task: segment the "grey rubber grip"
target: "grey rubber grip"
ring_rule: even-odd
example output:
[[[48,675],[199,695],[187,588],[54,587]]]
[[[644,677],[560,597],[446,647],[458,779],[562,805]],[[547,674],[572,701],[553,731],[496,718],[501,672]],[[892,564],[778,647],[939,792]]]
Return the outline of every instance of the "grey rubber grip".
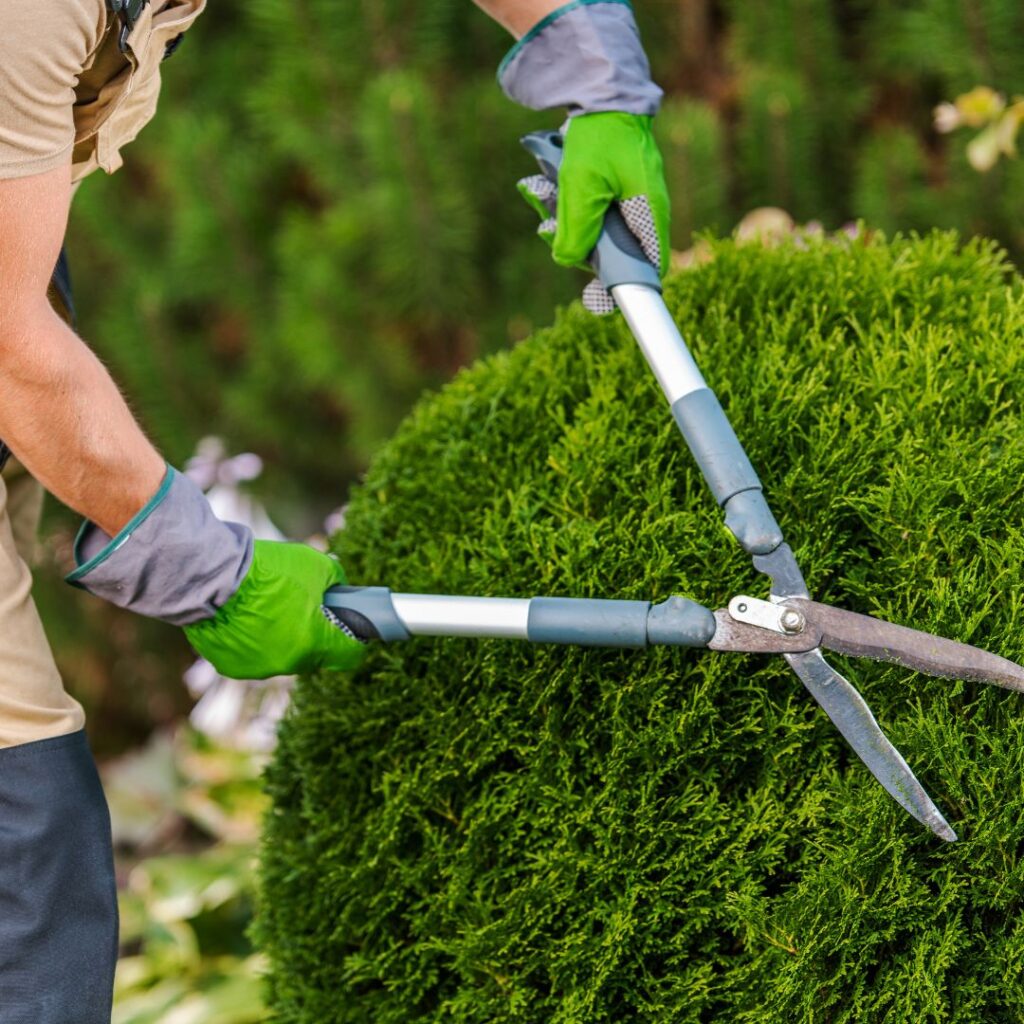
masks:
[[[672,406],[672,414],[717,502],[722,505],[737,492],[762,487],[758,477],[713,391],[702,387],[679,398]]]
[[[648,262],[636,237],[629,228],[616,205],[612,205],[606,212],[603,230],[588,260],[599,280],[608,289],[624,284],[640,284],[661,291],[661,283],[658,270]],[[543,174],[556,184],[563,151],[563,139],[559,131],[540,131],[528,134],[521,139],[521,143],[537,160]]]
[[[769,554],[783,543],[782,531],[760,489],[752,489],[735,494],[723,505],[726,526],[748,553],[758,556]]]
[[[782,532],[761,492],[761,483],[714,392],[702,387],[679,398],[672,406],[672,413],[712,493],[725,512],[727,526],[747,552],[754,554],[767,554],[783,542]]]
[[[367,587],[337,586],[329,589],[324,595],[323,603],[335,615],[361,640],[379,639],[385,641],[408,640],[410,634],[396,613],[391,597],[391,590],[386,587]]]
[[[587,646],[629,647],[647,647],[647,622],[650,603],[641,601],[560,598],[535,598],[530,601],[528,623],[528,639],[532,642],[567,644]]]
[[[705,606],[686,598],[675,596],[650,608],[647,621],[647,634],[649,644],[706,647],[715,634],[716,622],[713,612]]]

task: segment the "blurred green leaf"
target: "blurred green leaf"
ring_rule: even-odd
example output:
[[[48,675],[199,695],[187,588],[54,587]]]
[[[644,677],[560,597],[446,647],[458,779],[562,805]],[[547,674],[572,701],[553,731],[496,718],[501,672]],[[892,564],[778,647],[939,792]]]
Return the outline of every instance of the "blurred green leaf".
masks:
[[[114,1024],[135,1024],[200,1021],[204,1024],[247,1024],[264,1019],[259,957],[253,954],[247,934],[252,912],[254,863],[259,822],[266,800],[259,788],[261,757],[221,747],[186,727],[173,734],[156,734],[145,748],[105,767],[105,779],[119,816],[116,833],[123,855],[135,858],[120,896],[122,958],[118,964]]]

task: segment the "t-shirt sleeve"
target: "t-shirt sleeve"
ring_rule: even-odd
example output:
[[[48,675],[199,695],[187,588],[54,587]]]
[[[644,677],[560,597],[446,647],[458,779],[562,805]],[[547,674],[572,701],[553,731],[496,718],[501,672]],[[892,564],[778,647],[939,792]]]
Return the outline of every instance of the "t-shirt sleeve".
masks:
[[[70,162],[75,133],[74,122],[75,85],[82,70],[97,43],[103,19],[103,0],[31,0],[31,2],[4,2],[0,35],[0,180],[41,173]]]

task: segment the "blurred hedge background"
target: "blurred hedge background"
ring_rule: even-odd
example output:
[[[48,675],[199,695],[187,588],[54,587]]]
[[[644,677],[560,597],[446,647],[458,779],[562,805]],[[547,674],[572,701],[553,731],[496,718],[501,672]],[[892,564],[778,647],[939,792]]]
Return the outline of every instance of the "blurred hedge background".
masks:
[[[343,499],[347,485],[418,395],[479,354],[509,345],[551,319],[554,306],[573,297],[580,281],[552,266],[513,183],[532,167],[516,140],[527,129],[559,123],[561,113],[524,111],[503,98],[493,72],[510,39],[467,0],[307,0],[217,0],[164,68],[165,91],[159,116],[128,151],[125,171],[89,181],[76,198],[71,244],[84,333],[110,363],[158,444],[179,465],[210,432],[266,458],[262,495],[288,528],[300,534]],[[983,82],[1009,93],[1024,91],[1024,7],[1016,0],[831,0],[639,0],[636,9],[656,77],[668,94],[658,125],[673,191],[675,247],[687,248],[694,230],[727,231],[750,208],[771,204],[831,229],[857,217],[884,231],[942,226],[996,237],[1017,256],[1024,252],[1024,164],[1003,162],[982,179],[965,161],[966,135],[939,136],[932,127],[932,107]]]
[[[467,0],[304,0],[216,0],[165,68],[161,112],[128,151],[123,172],[89,179],[75,199],[69,242],[82,333],[108,363],[151,435],[173,463],[182,464],[206,434],[262,456],[267,470],[253,489],[285,532],[302,538],[316,531],[417,396],[477,356],[514,344],[575,296],[583,279],[554,267],[534,235],[535,217],[515,196],[514,181],[532,168],[516,139],[526,130],[559,124],[561,112],[533,113],[512,105],[495,85],[494,71],[510,40]],[[983,83],[1010,95],[1024,90],[1024,5],[1011,0],[640,0],[636,10],[656,77],[668,94],[657,122],[674,202],[673,245],[685,250],[696,231],[727,232],[750,209],[770,204],[831,230],[857,219],[885,232],[941,226],[997,238],[1018,262],[1024,253],[1024,163],[1002,160],[982,177],[967,163],[968,132],[936,133],[934,107]],[[191,704],[179,678],[192,659],[177,631],[121,615],[63,586],[74,517],[53,507],[39,575],[39,600],[65,676],[88,710],[92,740],[101,756],[121,753],[180,720]]]
[[[286,533],[302,538],[315,529],[418,395],[478,355],[516,343],[575,295],[581,280],[554,267],[534,234],[534,215],[515,197],[514,181],[532,168],[516,141],[525,130],[559,123],[561,112],[526,112],[504,99],[493,75],[510,39],[467,0],[306,0],[217,0],[164,68],[164,95],[158,117],[128,150],[126,168],[111,178],[95,174],[76,196],[69,241],[83,334],[107,360],[157,444],[179,466],[208,433],[263,456],[267,469],[256,490]],[[726,232],[751,208],[770,204],[831,229],[858,218],[885,232],[941,226],[997,238],[1018,259],[1024,251],[1024,163],[1003,160],[981,177],[965,159],[970,133],[937,134],[932,109],[982,82],[1009,94],[1024,90],[1024,8],[1017,0],[645,0],[635,6],[656,77],[668,94],[657,122],[674,201],[673,243],[685,249],[696,231]],[[59,586],[55,566],[40,589],[61,659],[91,712],[99,749],[117,751],[188,709],[177,679],[189,656],[177,633],[118,616]],[[66,558],[70,519],[56,515],[52,563]]]

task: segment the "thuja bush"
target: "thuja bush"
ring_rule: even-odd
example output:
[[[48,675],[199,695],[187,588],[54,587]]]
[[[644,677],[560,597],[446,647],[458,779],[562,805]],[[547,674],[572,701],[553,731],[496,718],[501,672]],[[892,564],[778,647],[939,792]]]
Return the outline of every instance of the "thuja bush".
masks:
[[[1011,1022],[1024,1016],[1024,795],[1024,696],[978,684],[930,679],[893,666],[838,658],[962,837],[945,845],[913,821],[881,790],[780,658],[666,649],[624,652],[491,641],[421,639],[374,649],[363,671],[302,681],[267,780],[273,799],[263,854],[259,939],[271,957],[270,999],[282,1022],[586,1022]],[[1019,586],[1024,558],[1024,443],[1019,398],[1024,391],[1024,300],[1019,279],[991,245],[938,234],[920,239],[820,242],[771,250],[716,242],[713,262],[668,280],[665,297],[746,446],[816,598],[960,639],[1018,659],[1024,656]],[[479,363],[418,405],[356,489],[337,551],[355,581],[408,591],[660,599],[679,593],[718,607],[736,593],[766,594],[766,583],[731,539],[671,421],[662,396],[620,318],[595,319],[575,305],[517,348]]]

